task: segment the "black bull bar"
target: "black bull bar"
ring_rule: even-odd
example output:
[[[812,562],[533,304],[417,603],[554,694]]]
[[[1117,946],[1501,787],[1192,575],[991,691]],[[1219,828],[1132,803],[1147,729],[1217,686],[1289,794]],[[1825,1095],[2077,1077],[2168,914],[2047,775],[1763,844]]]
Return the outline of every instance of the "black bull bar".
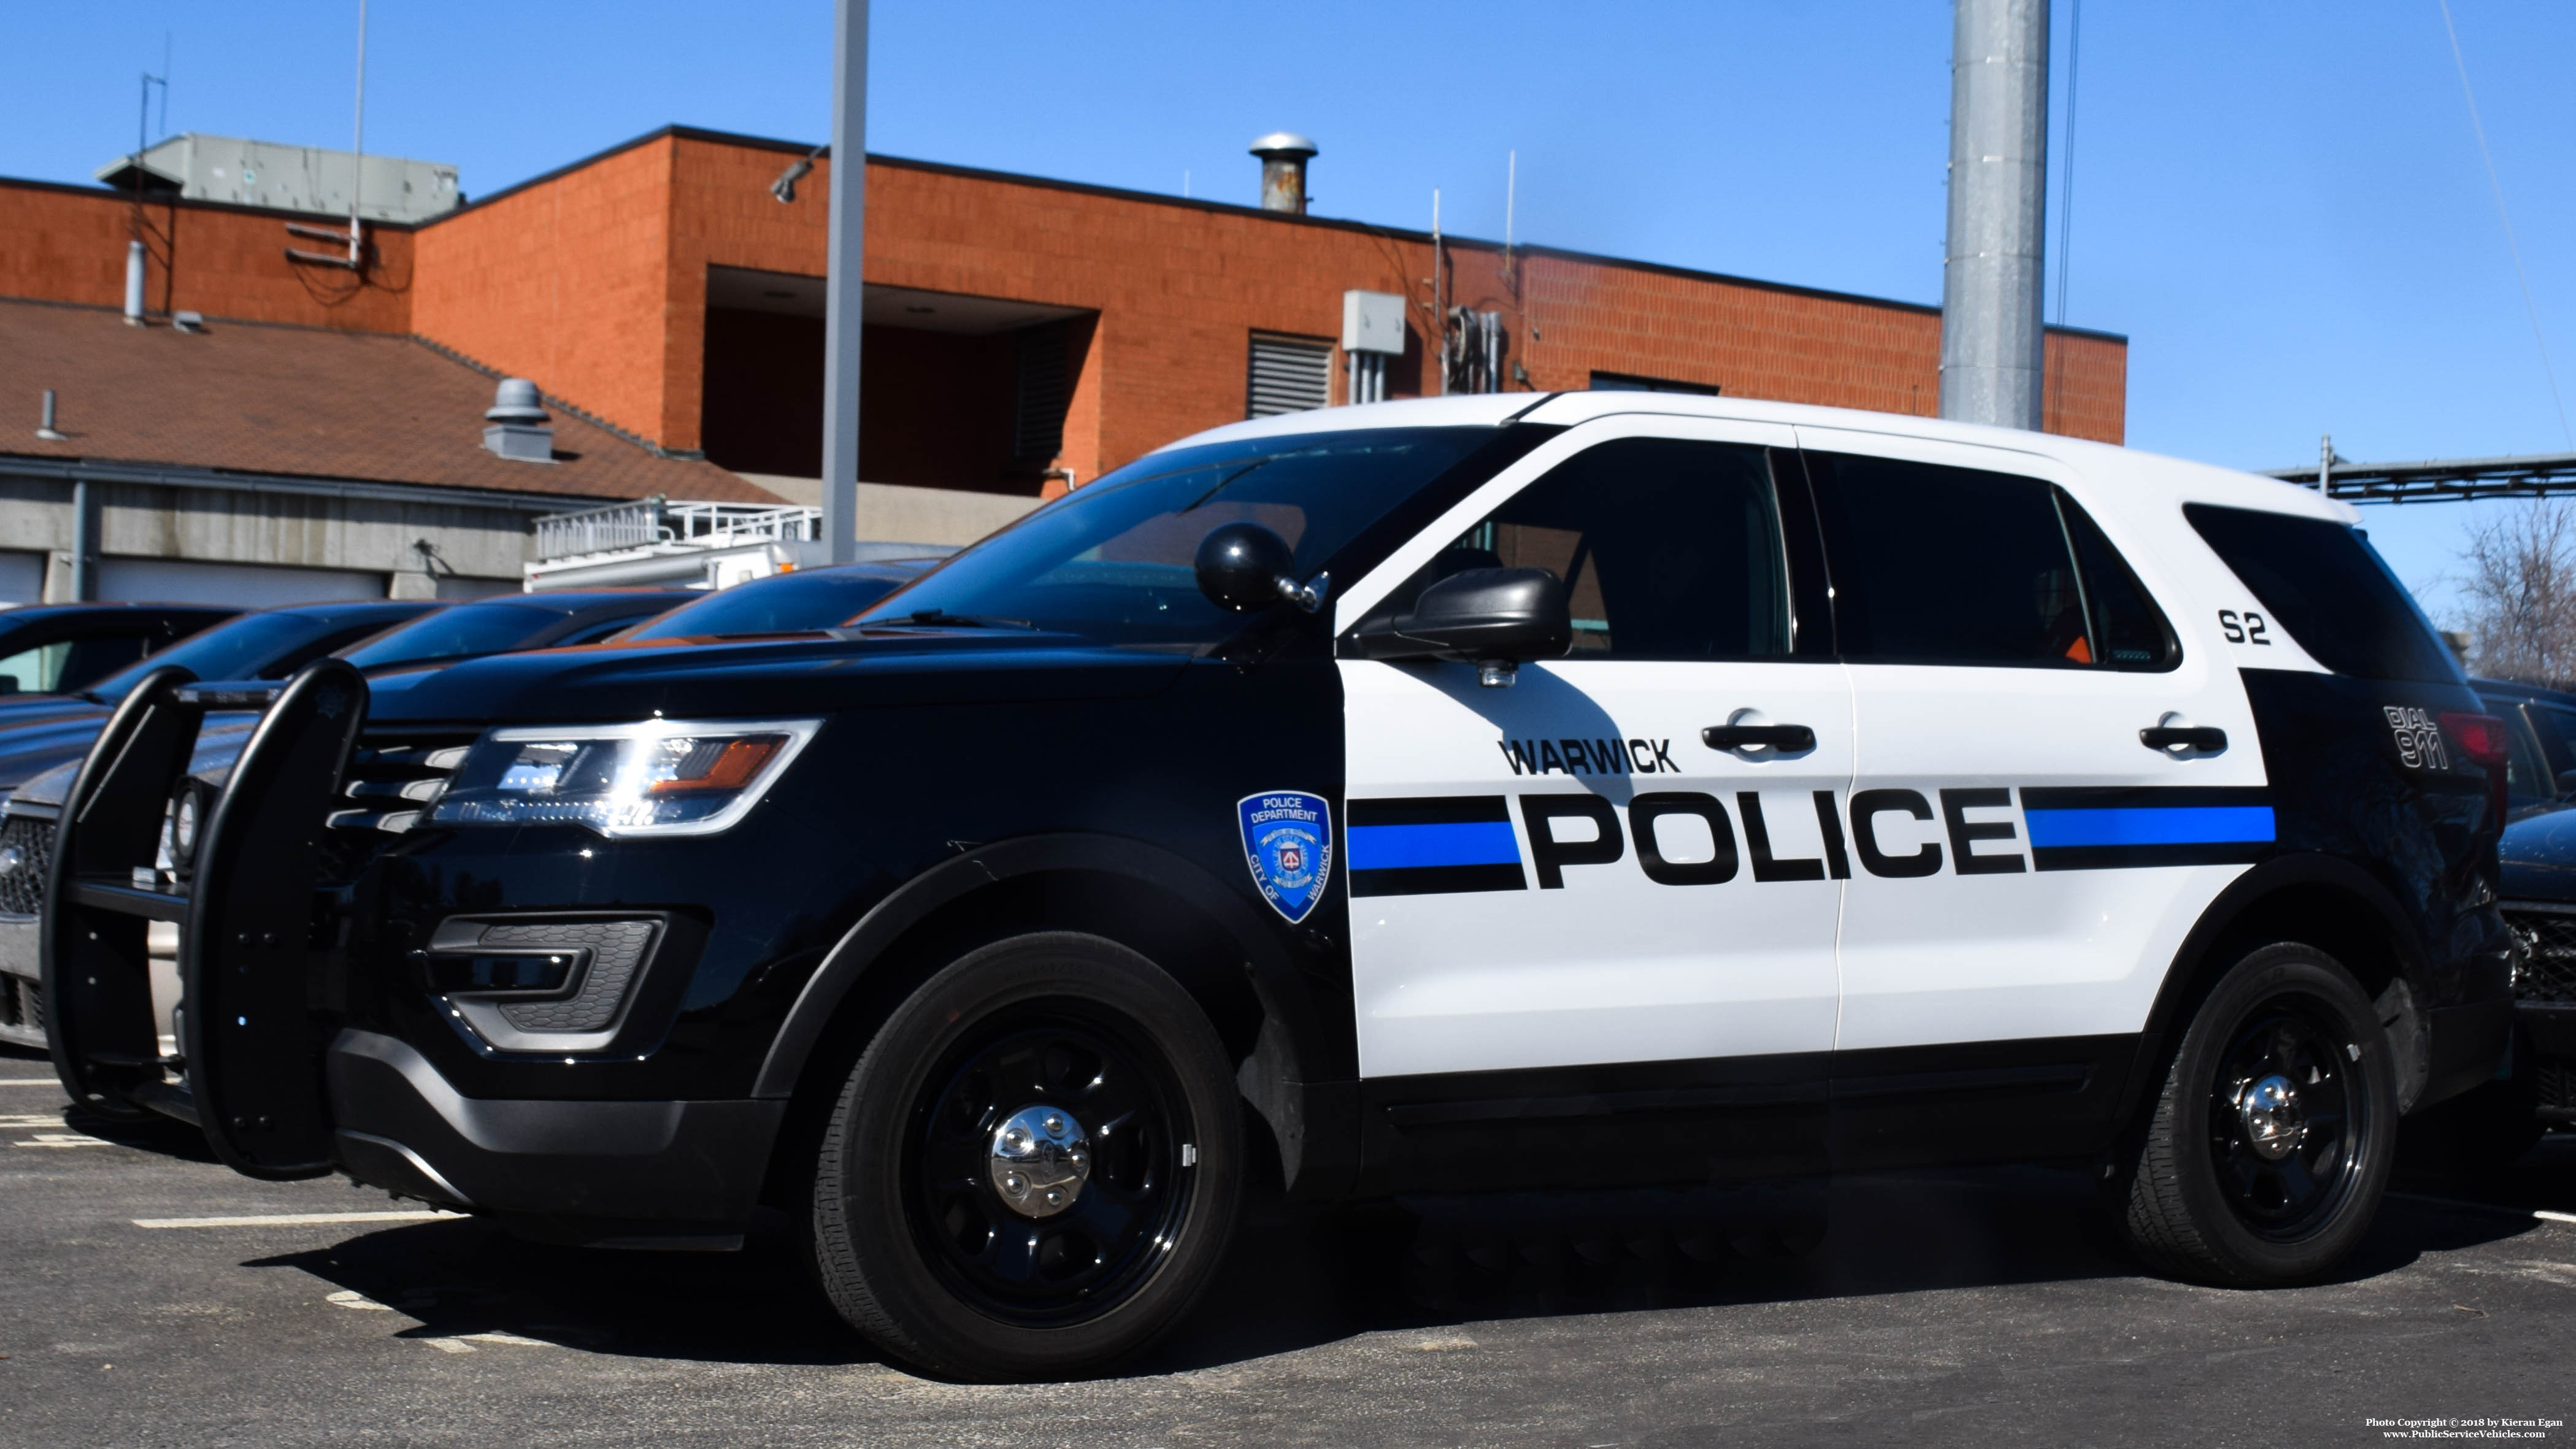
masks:
[[[201,684],[179,666],[152,671],[123,699],[84,760],[62,811],[43,918],[41,955],[51,1057],[73,1100],[104,1115],[132,1118],[152,1109],[199,1124],[222,1161],[253,1178],[316,1177],[334,1168],[322,1057],[335,1028],[341,976],[336,921],[323,892],[324,836],[367,710],[368,684],[352,665],[330,657],[308,664],[283,684]],[[191,857],[160,868],[164,825],[207,712],[267,706],[198,834]],[[149,978],[148,929],[155,920],[178,924],[181,997],[176,1058],[161,1056]]]

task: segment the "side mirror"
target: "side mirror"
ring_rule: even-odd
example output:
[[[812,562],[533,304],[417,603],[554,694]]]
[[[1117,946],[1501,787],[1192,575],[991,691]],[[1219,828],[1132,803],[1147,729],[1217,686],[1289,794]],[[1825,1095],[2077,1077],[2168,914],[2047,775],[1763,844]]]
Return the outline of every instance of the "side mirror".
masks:
[[[2576,770],[2561,772],[2555,776],[2555,783],[2560,795],[2576,795]]]
[[[1550,571],[1534,568],[1482,568],[1463,571],[1425,587],[1411,612],[1364,631],[1356,638],[1366,656],[1379,659],[1442,658],[1478,664],[1481,683],[1493,688],[1512,684],[1519,661],[1561,657],[1570,652],[1573,632],[1565,585]]]
[[[1208,533],[1195,553],[1194,569],[1199,589],[1208,599],[1230,612],[1247,613],[1287,600],[1308,613],[1317,612],[1330,582],[1329,575],[1319,574],[1314,582],[1300,585],[1294,577],[1294,553],[1276,531],[1247,521],[1222,525]]]

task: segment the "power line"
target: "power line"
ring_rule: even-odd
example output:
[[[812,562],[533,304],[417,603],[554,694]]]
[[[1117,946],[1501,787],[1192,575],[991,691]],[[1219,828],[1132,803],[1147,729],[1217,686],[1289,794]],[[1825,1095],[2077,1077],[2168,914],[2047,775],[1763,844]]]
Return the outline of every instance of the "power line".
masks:
[[[2466,98],[2476,139],[2491,185],[2532,330],[2564,436],[2571,448],[2576,448],[2576,431],[2570,431],[2567,415],[2547,349],[2541,323],[2511,223],[2499,177],[2489,149],[2447,0],[2437,0]]]

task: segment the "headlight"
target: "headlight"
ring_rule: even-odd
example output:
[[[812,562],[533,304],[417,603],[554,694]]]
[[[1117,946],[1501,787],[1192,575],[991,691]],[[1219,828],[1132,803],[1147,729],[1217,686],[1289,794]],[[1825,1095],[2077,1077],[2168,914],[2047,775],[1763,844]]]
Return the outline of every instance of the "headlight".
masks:
[[[560,728],[516,727],[488,732],[475,746],[431,812],[430,823],[438,825],[580,824],[607,836],[712,834],[730,828],[749,811],[819,729],[820,721],[686,722],[658,720],[627,725]]]

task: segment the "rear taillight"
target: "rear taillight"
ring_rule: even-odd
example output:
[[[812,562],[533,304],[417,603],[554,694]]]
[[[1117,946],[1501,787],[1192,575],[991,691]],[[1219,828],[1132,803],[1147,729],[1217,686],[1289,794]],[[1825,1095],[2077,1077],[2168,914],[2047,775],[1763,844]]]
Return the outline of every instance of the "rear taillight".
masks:
[[[2509,751],[2505,721],[2492,715],[2445,711],[2438,716],[2443,730],[2457,743],[2466,759],[2488,770],[2490,817],[2494,827],[2500,830],[2509,807],[2508,772]]]
[[[2505,766],[2509,757],[2505,721],[2492,715],[2444,711],[2439,717],[2440,724],[2471,762],[2491,769]]]

